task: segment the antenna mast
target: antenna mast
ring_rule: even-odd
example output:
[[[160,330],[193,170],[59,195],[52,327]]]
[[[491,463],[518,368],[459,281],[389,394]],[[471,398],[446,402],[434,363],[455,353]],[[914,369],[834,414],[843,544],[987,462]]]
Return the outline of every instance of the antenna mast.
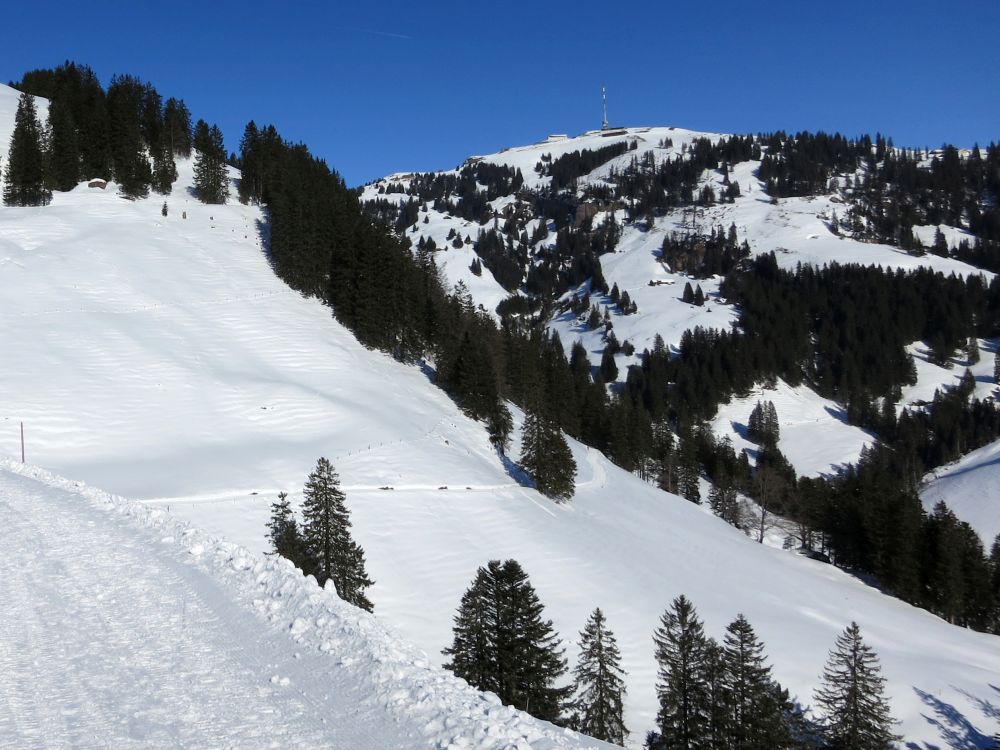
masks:
[[[606,87],[602,85],[603,114],[602,130],[606,130],[609,129],[609,125],[607,113],[607,104]]]

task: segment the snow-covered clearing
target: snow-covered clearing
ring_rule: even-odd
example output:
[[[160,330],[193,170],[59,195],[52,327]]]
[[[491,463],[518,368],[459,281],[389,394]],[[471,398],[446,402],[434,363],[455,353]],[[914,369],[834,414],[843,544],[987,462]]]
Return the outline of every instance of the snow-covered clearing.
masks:
[[[882,658],[893,706],[906,738],[922,748],[996,732],[1000,639],[962,630],[889,597],[830,566],[756,544],[701,509],[643,483],[577,443],[571,444],[579,469],[576,499],[560,507],[516,483],[492,449],[482,426],[467,419],[423,372],[361,347],[318,302],[296,295],[273,276],[257,238],[258,210],[236,204],[203,207],[188,196],[192,165],[184,161],[164,218],[159,197],[127,203],[112,192],[80,187],[41,209],[0,209],[0,346],[7,356],[0,372],[0,455],[19,456],[19,422],[26,426],[28,460],[55,472],[145,502],[150,514],[168,512],[227,541],[176,529],[133,505],[96,499],[98,507],[121,508],[149,531],[108,531],[99,512],[79,509],[66,516],[86,543],[96,543],[95,575],[164,578],[163,599],[122,588],[121,602],[132,598],[165,617],[195,589],[205,618],[233,596],[278,628],[245,637],[264,648],[294,623],[305,663],[329,665],[323,677],[348,669],[364,727],[386,716],[401,717],[385,736],[418,737],[412,746],[505,747],[538,725],[490,704],[424,663],[441,664],[459,599],[479,566],[491,558],[515,558],[522,562],[574,660],[576,635],[595,606],[601,606],[619,640],[629,677],[625,719],[636,743],[654,723],[656,704],[652,633],[671,598],[685,592],[696,604],[714,636],[743,611],[768,645],[777,677],[807,704],[834,637],[854,618]],[[299,499],[301,486],[320,454],[330,458],[344,483],[358,539],[367,552],[376,619],[345,609],[329,595],[303,588],[273,560],[261,561],[269,503],[280,489]],[[52,479],[75,498],[4,479],[13,554],[19,557],[34,524],[15,520],[32,501],[53,512],[97,496]],[[265,691],[316,683],[281,660],[284,646],[273,644],[275,669],[263,669]],[[175,657],[181,660],[214,643],[218,633],[203,621]],[[222,649],[216,656],[244,690],[253,686],[238,656]],[[561,733],[527,743],[536,748],[580,746],[580,740]],[[38,552],[59,560],[71,553],[52,534]],[[111,604],[106,612],[87,605],[86,618],[119,617]],[[180,571],[207,570],[212,583],[195,583]],[[395,630],[427,655],[391,639],[380,622]],[[311,653],[326,641],[334,651],[332,661]],[[414,679],[442,686],[439,692],[414,688]],[[80,579],[78,586],[93,593],[97,584]],[[31,607],[31,588],[17,608]],[[275,590],[286,605],[274,611]]]
[[[984,547],[988,551],[993,542],[1000,534],[1000,440],[970,453],[958,461],[934,471],[926,477],[927,483],[920,494],[925,508],[930,512],[938,502],[944,501],[960,520],[967,522],[980,534]]]
[[[845,410],[836,403],[823,398],[805,386],[792,387],[779,379],[774,389],[757,388],[745,398],[736,398],[721,406],[711,426],[717,436],[728,435],[737,451],[745,450],[755,456],[758,446],[747,439],[747,429],[750,413],[758,402],[773,402],[779,421],[780,435],[778,447],[801,476],[813,476],[836,473],[841,468],[858,460],[863,446],[873,442],[873,437],[861,429],[847,423]]]

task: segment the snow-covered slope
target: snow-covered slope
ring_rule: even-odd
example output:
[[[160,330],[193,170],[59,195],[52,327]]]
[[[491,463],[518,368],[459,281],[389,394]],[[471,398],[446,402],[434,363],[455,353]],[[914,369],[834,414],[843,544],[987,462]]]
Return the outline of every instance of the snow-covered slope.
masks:
[[[449,673],[429,665],[421,653],[386,630],[376,618],[340,601],[331,585],[323,591],[280,558],[265,557],[198,531],[164,513],[2,458],[0,462],[0,517],[4,530],[0,570],[4,583],[5,616],[0,623],[0,663],[4,676],[0,689],[0,744],[6,747],[79,747],[160,748],[192,747],[285,748],[345,747],[367,750],[423,748],[611,748],[500,705],[495,697],[474,690]]]
[[[1000,533],[1000,442],[994,442],[965,456],[958,461],[934,471],[926,478],[927,482],[920,494],[925,508],[930,512],[938,502],[944,501],[960,520],[968,522],[979,534],[987,551]]]
[[[127,203],[112,192],[79,187],[43,209],[0,209],[0,348],[6,355],[0,374],[0,455],[19,456],[19,422],[25,422],[28,461],[137,500],[250,550],[249,570],[259,563],[269,502],[280,489],[299,499],[301,485],[320,454],[332,459],[346,489],[357,536],[366,551],[377,618],[425,651],[428,663],[440,664],[458,602],[478,566],[492,558],[514,557],[522,562],[574,660],[576,635],[592,608],[601,606],[618,638],[629,674],[626,719],[636,741],[653,726],[656,709],[652,632],[670,599],[683,592],[694,600],[714,636],[743,611],[766,642],[779,679],[807,705],[834,637],[854,618],[882,658],[893,706],[907,740],[938,746],[956,731],[985,735],[997,731],[995,677],[1000,671],[1000,639],[960,629],[882,594],[833,567],[760,545],[689,503],[656,490],[577,443],[571,445],[580,470],[574,502],[559,506],[514,482],[490,446],[482,426],[467,419],[420,371],[359,346],[320,303],[298,296],[274,277],[256,236],[257,209],[238,205],[202,206],[188,196],[192,165],[185,162],[163,218],[160,198]],[[196,533],[204,559],[222,567],[245,554]],[[436,706],[437,698],[401,688],[395,701]],[[444,728],[464,737],[466,724],[450,724],[448,702],[438,715]],[[311,658],[324,641],[307,635],[301,649]],[[386,665],[422,660],[403,648]],[[17,510],[31,494],[17,479]],[[272,612],[267,618],[286,628],[296,621]],[[492,746],[468,737],[454,746]]]
[[[627,211],[618,208],[612,216],[623,230],[614,252],[599,258],[607,284],[628,292],[639,312],[626,316],[610,299],[596,294],[590,299],[607,310],[617,341],[634,345],[634,355],[615,354],[619,381],[625,381],[629,364],[638,364],[642,353],[660,335],[667,346],[677,347],[684,332],[696,327],[727,329],[738,319],[738,311],[719,295],[720,278],[694,279],[672,270],[661,258],[661,246],[668,235],[702,234],[734,225],[739,243],[746,239],[752,253],[774,252],[781,267],[794,268],[796,264],[856,263],[906,269],[928,267],[945,273],[994,275],[953,259],[928,254],[919,258],[892,246],[858,241],[830,230],[832,216],[845,216],[847,207],[839,195],[771,199],[756,174],[760,161],[733,164],[728,178],[739,185],[742,193],[733,202],[666,213],[648,226],[644,220],[626,223]],[[467,163],[487,162],[521,170],[526,188],[547,188],[552,178],[537,173],[536,165],[571,153],[625,142],[631,148],[578,179],[576,189],[580,197],[588,187],[606,185],[611,174],[623,172],[633,160],[652,159],[656,163],[683,157],[690,145],[702,137],[716,142],[724,135],[667,127],[597,130],[575,137],[551,137],[540,142],[469,159]],[[791,464],[803,475],[826,473],[856,458],[871,436],[844,424],[843,411],[802,385],[791,392],[786,388],[776,398],[791,398],[789,405],[802,404],[812,416],[794,415],[794,425],[814,425],[782,445],[799,447],[787,454]],[[476,302],[491,311],[506,294],[485,267],[480,278],[468,269],[476,253],[467,243],[457,250],[447,241],[450,231],[475,240],[481,226],[428,205],[404,234],[415,244],[422,238],[433,239],[440,250],[434,255],[449,284],[465,283]],[[567,310],[555,313],[550,323],[569,353],[575,341],[582,341],[596,367],[606,346],[604,326],[589,330],[586,312],[578,316]],[[927,362],[918,343],[913,347],[921,381],[906,391],[899,408],[932,397],[935,387],[955,381]],[[405,203],[411,196],[394,190],[410,186],[415,175],[399,172],[364,187],[361,200]],[[738,428],[744,404],[738,401],[720,412],[714,428],[719,435],[728,434],[737,446],[748,447]],[[938,228],[953,245],[968,234],[962,230],[943,225],[915,228],[916,234],[929,246]],[[701,285],[707,304],[699,307],[681,300],[685,284]],[[725,188],[721,171],[705,170],[699,186],[711,186],[719,196]],[[516,194],[499,197],[490,204],[499,212],[518,201]],[[613,214],[603,208],[591,219],[596,227]],[[833,441],[829,455],[822,455],[827,437]],[[529,235],[538,224],[537,218],[527,223]],[[554,241],[552,233],[538,247]]]

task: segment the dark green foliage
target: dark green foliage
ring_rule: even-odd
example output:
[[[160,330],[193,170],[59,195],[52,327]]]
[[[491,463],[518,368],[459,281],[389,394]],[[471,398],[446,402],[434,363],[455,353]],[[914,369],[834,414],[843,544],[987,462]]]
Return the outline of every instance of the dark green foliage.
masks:
[[[314,565],[308,572],[315,576],[321,586],[331,579],[341,599],[371,612],[374,607],[363,591],[373,583],[366,573],[363,549],[356,544],[350,534],[351,524],[345,502],[346,497],[339,486],[339,480],[328,459],[320,458],[315,469],[309,476],[304,489],[302,534],[306,552]]]
[[[707,278],[717,274],[724,275],[736,267],[739,262],[749,257],[751,253],[750,248],[746,241],[737,245],[735,226],[731,226],[728,232],[720,226],[704,236],[694,233],[683,235],[672,234],[665,237],[661,246],[661,258],[675,272],[695,275],[699,278]]]
[[[46,185],[44,170],[43,137],[33,97],[23,92],[19,99],[4,174],[4,188],[3,195],[4,203],[9,206],[38,206],[47,205],[51,199],[51,191]]]
[[[110,151],[110,164],[114,179],[118,183],[121,194],[130,199],[142,198],[148,194],[152,180],[152,170],[146,154],[146,144],[143,137],[143,109],[148,87],[133,76],[114,76],[108,90],[107,99]]]
[[[307,572],[313,568],[314,564],[306,552],[305,544],[300,532],[286,493],[281,492],[271,507],[271,514],[268,526],[268,536],[273,552],[289,560],[295,565]]]
[[[781,698],[783,692],[774,682],[765,658],[763,645],[758,639],[752,627],[743,615],[739,615],[727,628],[722,649],[723,675],[725,710],[724,746],[736,750],[781,750],[793,744],[785,717],[788,706]]]
[[[226,156],[221,130],[215,125],[209,126],[205,121],[199,120],[195,126],[193,142],[193,146],[196,151],[194,170],[194,186],[197,197],[205,204],[224,204],[229,195],[229,183]]]
[[[472,585],[463,597],[455,620],[453,645],[442,652],[451,659],[444,666],[478,689],[495,692],[505,705],[511,705],[544,720],[562,723],[563,709],[572,688],[555,686],[555,682],[566,673],[566,664],[558,638],[552,629],[551,621],[543,620],[543,608],[522,567],[515,560],[494,561],[479,569]]]
[[[580,635],[580,656],[574,671],[574,689],[576,697],[573,707],[573,728],[589,736],[623,746],[628,733],[623,720],[623,697],[626,692],[624,682],[625,673],[620,666],[620,654],[614,634],[606,626],[606,619],[598,607],[591,615]]]
[[[169,98],[164,106],[163,115],[163,145],[168,148],[173,155],[186,158],[190,156],[192,145],[192,128],[190,112],[182,100]]]
[[[746,524],[739,501],[736,483],[727,469],[723,465],[713,479],[713,485],[709,495],[709,504],[715,514],[730,524],[744,531]]]
[[[780,428],[775,407],[771,401],[762,402],[758,401],[751,413],[748,422],[748,435],[749,439],[761,445],[772,447],[777,445],[780,435]]]
[[[530,476],[539,492],[558,501],[565,501],[571,499],[575,491],[576,465],[568,445],[557,425],[543,414],[537,411],[530,411],[526,414],[522,430],[521,465]]]
[[[899,738],[891,732],[895,722],[891,717],[889,707],[884,696],[885,679],[881,674],[877,656],[872,649],[863,643],[858,625],[853,622],[846,630],[838,636],[834,650],[830,654],[822,676],[822,684],[815,694],[816,702],[825,714],[825,728],[829,747],[835,750],[889,750]]]
[[[682,750],[697,750],[710,747],[710,719],[712,711],[712,698],[706,676],[708,640],[704,634],[703,627],[690,601],[682,595],[673,601],[671,606],[661,618],[661,624],[654,633],[655,655],[658,666],[657,691],[660,705],[657,717],[657,723],[664,747]]]
[[[46,167],[46,183],[50,189],[64,191],[73,189],[80,180],[81,157],[76,125],[69,105],[63,99],[55,99],[50,104],[48,114],[49,137]]]
[[[157,147],[153,154],[153,170],[151,187],[154,191],[162,195],[169,195],[172,190],[172,185],[176,180],[178,175],[172,152],[168,145],[163,144]]]
[[[89,67],[68,62],[52,70],[37,70],[27,73],[15,87],[24,92],[50,100],[50,115],[54,106],[69,112],[58,113],[51,123],[54,128],[52,135],[54,149],[56,141],[60,141],[55,180],[67,188],[71,167],[72,139],[77,141],[79,178],[111,177],[109,116],[105,92],[93,71]],[[70,123],[74,127],[71,134]]]

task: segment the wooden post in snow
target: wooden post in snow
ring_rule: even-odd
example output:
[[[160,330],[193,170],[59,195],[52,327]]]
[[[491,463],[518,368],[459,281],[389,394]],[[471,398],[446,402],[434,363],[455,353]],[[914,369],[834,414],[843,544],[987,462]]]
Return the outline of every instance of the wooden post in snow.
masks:
[[[20,423],[21,451],[22,464],[26,463],[25,462],[25,458],[24,435],[24,425],[22,420]]]

